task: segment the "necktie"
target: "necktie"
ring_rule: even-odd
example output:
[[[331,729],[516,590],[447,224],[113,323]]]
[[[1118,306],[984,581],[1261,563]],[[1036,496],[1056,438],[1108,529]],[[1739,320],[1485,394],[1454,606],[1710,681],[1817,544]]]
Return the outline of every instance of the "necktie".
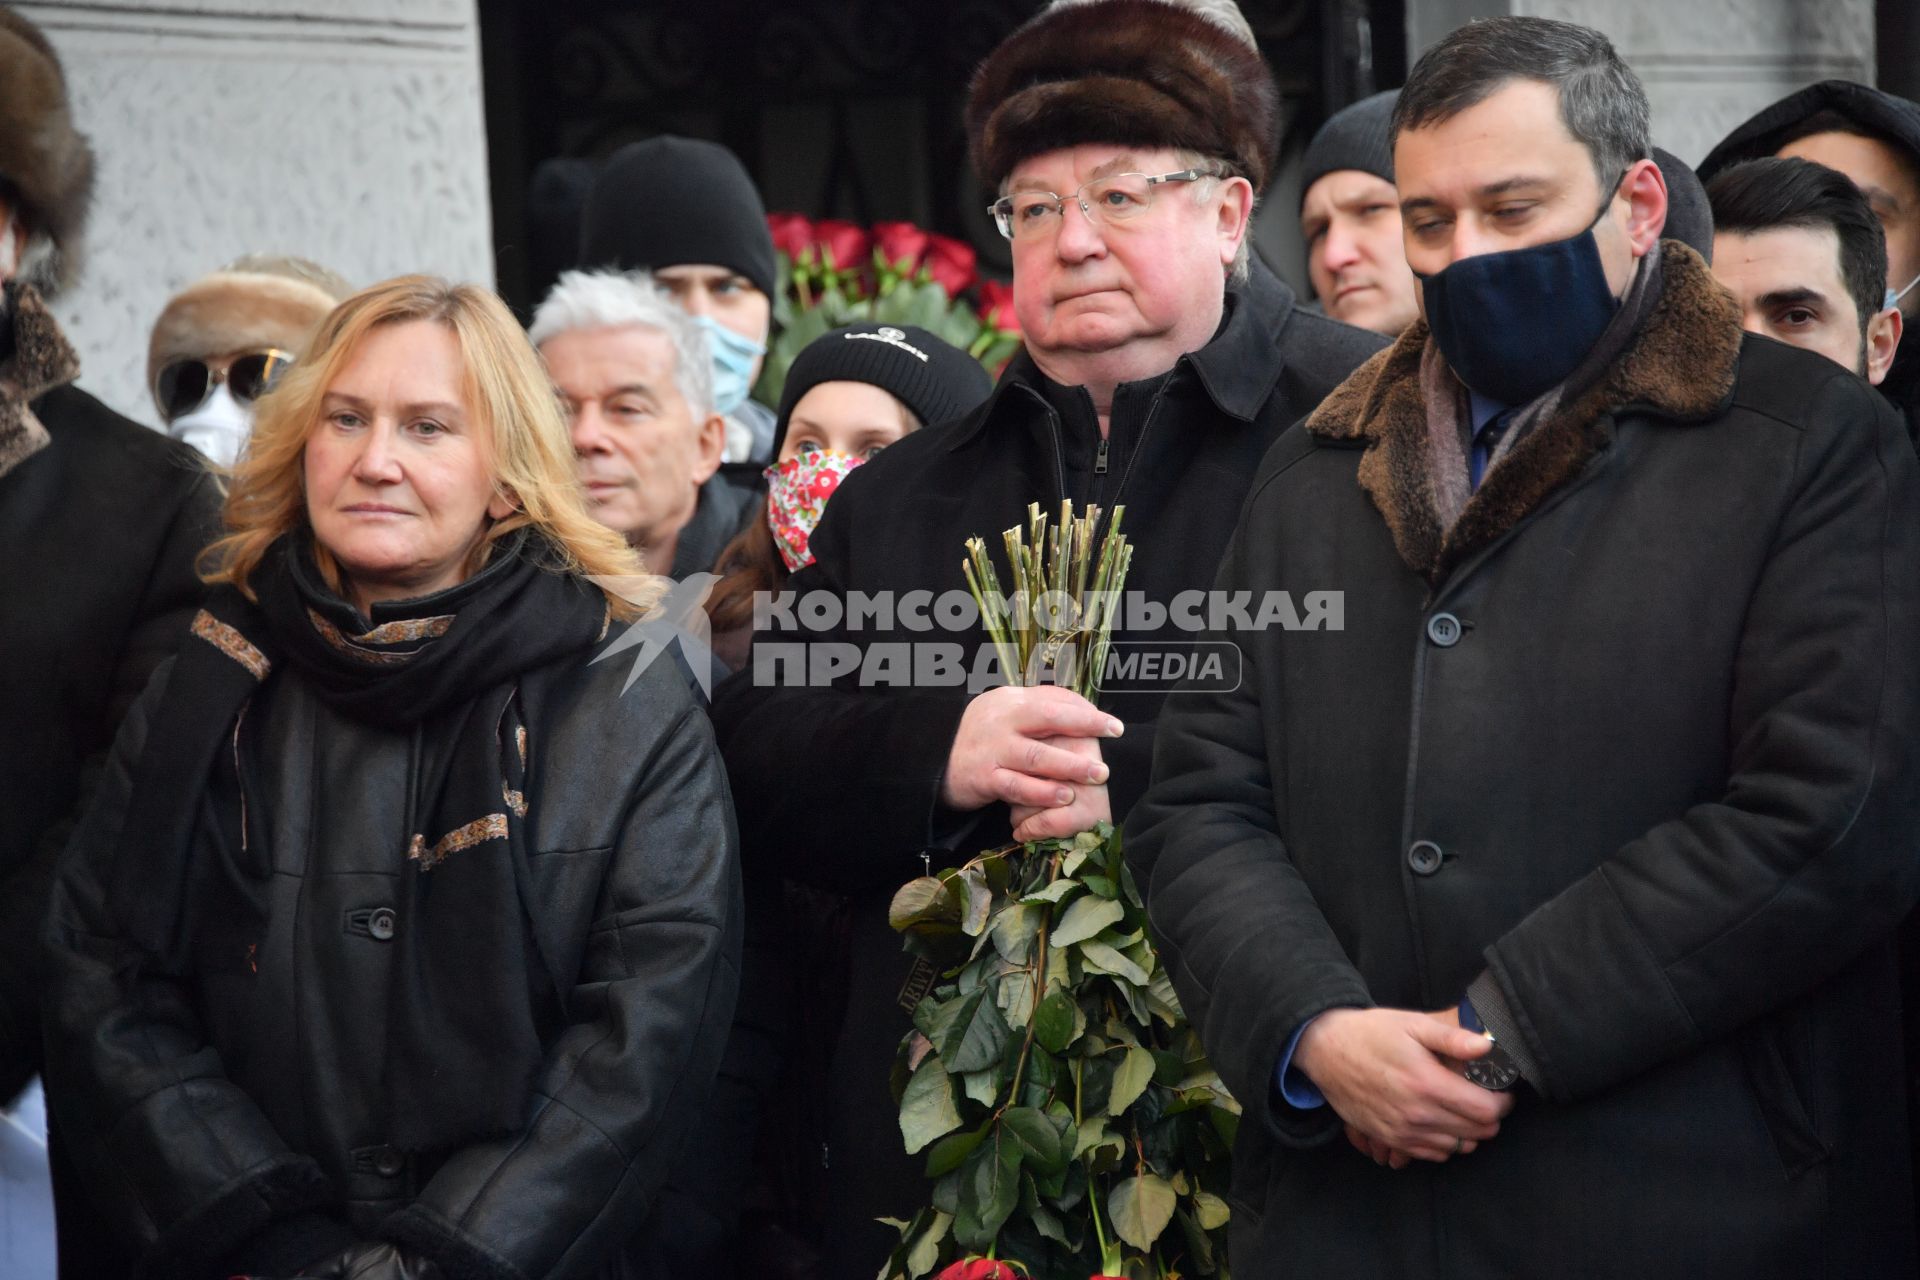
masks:
[[[1476,492],[1482,481],[1490,458],[1512,423],[1514,411],[1510,409],[1498,414],[1487,422],[1474,437],[1469,457],[1470,487]]]

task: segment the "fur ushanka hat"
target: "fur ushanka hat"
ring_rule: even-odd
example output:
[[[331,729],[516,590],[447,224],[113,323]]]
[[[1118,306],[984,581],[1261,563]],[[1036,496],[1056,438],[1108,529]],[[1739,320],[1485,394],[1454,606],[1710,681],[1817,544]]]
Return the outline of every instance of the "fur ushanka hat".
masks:
[[[156,320],[150,339],[146,386],[152,394],[159,371],[174,360],[197,359],[276,348],[301,357],[317,325],[353,291],[347,281],[330,270],[299,258],[251,254],[193,282],[169,300]],[[164,418],[167,410],[155,400]]]
[[[42,291],[51,292],[70,283],[77,272],[80,242],[91,201],[95,162],[88,140],[73,125],[65,78],[58,56],[39,28],[10,8],[0,7],[0,178],[18,197],[32,227],[50,238],[55,255]]]
[[[1226,161],[1259,192],[1268,184],[1280,140],[1279,95],[1269,67],[1256,49],[1215,20],[1171,0],[1100,0],[1049,8],[1010,34],[981,64],[972,78],[965,115],[971,158],[982,183],[996,191],[1019,162],[1049,151],[1090,143],[1188,150]]]

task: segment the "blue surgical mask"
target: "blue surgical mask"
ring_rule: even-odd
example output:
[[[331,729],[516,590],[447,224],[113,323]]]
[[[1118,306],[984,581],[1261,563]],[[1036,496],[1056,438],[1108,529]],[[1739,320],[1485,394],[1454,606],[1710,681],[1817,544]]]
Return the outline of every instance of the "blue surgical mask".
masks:
[[[1605,210],[1583,232],[1565,240],[1457,260],[1440,272],[1420,277],[1429,327],[1452,372],[1471,390],[1509,407],[1526,404],[1569,377],[1605,331],[1620,304],[1607,282],[1594,231]]]
[[[1904,296],[1914,288],[1916,284],[1920,284],[1920,276],[1916,276],[1913,280],[1909,281],[1905,287],[1897,291],[1889,287],[1884,294],[1881,311],[1885,311],[1896,306]]]
[[[702,315],[694,318],[707,333],[714,371],[714,410],[723,415],[728,414],[748,399],[752,384],[753,366],[766,352],[766,345],[744,337],[720,324],[709,316]]]

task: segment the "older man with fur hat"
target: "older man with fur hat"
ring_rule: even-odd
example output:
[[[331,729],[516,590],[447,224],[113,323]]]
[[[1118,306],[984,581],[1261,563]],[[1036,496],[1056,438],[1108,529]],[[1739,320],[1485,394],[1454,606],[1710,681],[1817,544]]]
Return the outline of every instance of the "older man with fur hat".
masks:
[[[1021,523],[1030,502],[1122,506],[1137,550],[1128,587],[1151,603],[1118,634],[1120,641],[1178,641],[1178,634],[1146,629],[1174,595],[1210,586],[1249,478],[1272,443],[1381,344],[1378,338],[1299,308],[1289,288],[1247,257],[1246,230],[1255,197],[1271,176],[1279,135],[1278,91],[1234,4],[1096,0],[1051,7],[1007,37],[974,73],[965,115],[973,161],[1012,249],[1014,300],[1026,339],[986,403],[952,423],[911,434],[847,477],[810,542],[817,560],[790,580],[799,598],[962,591],[963,540]],[[922,848],[970,849],[1122,819],[1143,787],[1162,690],[1139,689],[1098,708],[1061,687],[987,689],[971,697],[965,683],[906,686],[842,677],[834,687],[783,687],[759,652],[795,640],[822,654],[919,641],[951,643],[968,656],[991,650],[978,626],[929,636],[902,608],[889,626],[807,630],[804,606],[794,615],[798,634],[760,633],[753,664],[718,690],[713,716],[733,774],[745,841],[777,844],[792,874],[854,896],[853,983],[839,1049],[828,1164],[830,1276],[868,1274],[893,1241],[873,1216],[913,1210],[925,1194],[917,1163],[902,1155],[885,1079],[894,1046],[910,1025],[899,994],[910,975],[883,909],[892,890],[921,871]]]
[[[60,60],[39,30],[12,10],[0,9],[0,444],[0,598],[7,603],[0,622],[0,827],[0,1097],[11,1098],[39,1068],[40,1048],[36,954],[51,864],[83,799],[88,766],[103,759],[120,717],[186,627],[200,590],[192,559],[214,528],[216,493],[192,450],[121,417],[75,386],[79,362],[43,300],[74,276],[92,185],[93,153],[72,122]]]
[[[15,1098],[33,1079],[41,1064],[39,953],[52,869],[105,757],[121,717],[186,628],[201,592],[192,561],[217,524],[217,491],[194,450],[123,418],[73,385],[80,365],[44,300],[76,276],[93,178],[92,150],[73,124],[60,60],[41,32],[11,9],[0,8],[0,548],[0,773],[0,1103]],[[94,1274],[81,1260],[88,1232],[60,1251],[66,1275]],[[34,1229],[24,1206],[9,1229],[16,1262]],[[72,1204],[62,1199],[61,1227],[72,1224]]]
[[[254,403],[303,352],[315,328],[353,289],[340,275],[305,259],[249,254],[191,283],[167,302],[151,331],[146,382],[169,435],[193,445],[216,464],[232,465],[251,432]]]

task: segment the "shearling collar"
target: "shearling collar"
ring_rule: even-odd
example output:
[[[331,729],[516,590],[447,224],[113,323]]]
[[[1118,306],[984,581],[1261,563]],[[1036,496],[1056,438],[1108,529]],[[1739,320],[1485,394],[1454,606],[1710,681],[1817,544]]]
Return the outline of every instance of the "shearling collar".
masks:
[[[1612,415],[1627,407],[1678,423],[1698,422],[1721,412],[1732,393],[1742,334],[1737,304],[1693,250],[1672,239],[1662,244],[1665,279],[1660,301],[1625,353],[1593,387],[1541,423],[1486,478],[1451,528],[1443,527],[1437,511],[1419,369],[1429,332],[1424,321],[1415,321],[1394,344],[1365,363],[1308,418],[1307,431],[1322,439],[1365,442],[1357,477],[1385,519],[1402,559],[1435,586],[1470,554],[1492,543],[1578,474],[1612,440]]]
[[[5,288],[12,330],[12,354],[0,367],[0,477],[51,442],[48,431],[30,407],[32,402],[48,391],[72,381],[78,375],[78,359],[35,287],[11,282]]]

